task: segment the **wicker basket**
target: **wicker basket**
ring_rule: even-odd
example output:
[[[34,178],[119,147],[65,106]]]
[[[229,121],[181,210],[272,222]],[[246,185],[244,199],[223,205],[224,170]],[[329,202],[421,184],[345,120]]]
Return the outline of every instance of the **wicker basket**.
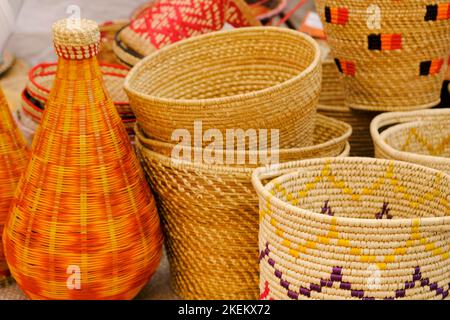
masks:
[[[407,112],[384,113],[375,118],[371,125],[371,133],[374,141],[376,157],[381,158],[398,160],[410,162],[430,167],[446,172],[450,174],[450,109],[438,109],[434,110],[426,110]],[[392,126],[387,129],[380,133],[381,130],[387,126]]]
[[[252,180],[260,200],[260,299],[441,299],[449,297],[450,273],[449,247],[450,243],[450,176],[443,172],[409,163],[367,158],[329,158],[288,163],[277,168],[263,168],[255,170]],[[262,180],[270,182],[264,186]]]
[[[166,146],[146,138],[143,132],[137,128],[136,148],[143,161],[151,186],[156,193],[164,230],[167,251],[171,268],[173,289],[181,296],[188,299],[253,299],[257,298],[258,264],[257,236],[258,228],[257,199],[252,189],[250,178],[252,170],[259,164],[247,164],[238,166],[224,165],[212,165],[183,161],[175,161],[170,156],[171,150]],[[280,154],[290,155],[279,159],[318,157],[341,154],[345,156],[349,154],[349,145],[345,146],[345,140],[352,131],[348,125],[323,117],[319,117],[315,140],[318,145],[314,148],[297,149],[291,152],[281,150]],[[330,121],[337,125],[329,126]]]
[[[166,0],[153,1],[139,9],[135,18],[131,20],[130,24],[118,32],[113,49],[119,59],[123,64],[131,66],[144,57],[168,45],[187,38],[223,29],[226,22],[234,27],[260,26],[260,24],[243,0],[184,0],[178,1]]]
[[[173,131],[180,128],[186,129],[193,133],[194,123],[201,119],[203,130],[218,129],[224,134],[227,129],[279,129],[280,146],[284,148],[308,146],[312,143],[316,105],[320,91],[321,73],[320,55],[318,45],[310,37],[295,31],[271,27],[253,27],[217,32],[185,40],[161,50],[140,62],[128,75],[125,82],[125,89],[129,96],[131,105],[138,121],[148,136],[161,141],[170,142]]]
[[[19,183],[8,218],[5,224],[4,241],[5,254],[12,274],[20,287],[30,299],[132,299],[148,281],[157,268],[162,252],[162,236],[154,199],[146,182],[144,173],[134,153],[121,120],[105,87],[96,57],[100,39],[98,25],[93,21],[81,20],[80,26],[75,28],[72,20],[60,20],[53,25],[53,33],[55,48],[60,57],[53,87],[48,99],[45,112],[33,143],[30,161]]]
[[[16,125],[12,117],[7,101],[0,86],[0,288],[8,285],[12,283],[11,275],[4,255],[4,251],[2,243],[2,236],[4,226],[7,216],[19,179],[25,168],[28,158],[28,151],[25,142]]]
[[[346,105],[352,108],[376,111],[401,111],[428,108],[439,104],[441,87],[450,51],[450,24],[448,14],[448,0],[410,0],[395,2],[388,0],[316,0],[316,6],[322,18],[330,47],[343,76],[346,94]],[[377,22],[377,9],[380,17]],[[378,21],[381,27],[376,26]]]

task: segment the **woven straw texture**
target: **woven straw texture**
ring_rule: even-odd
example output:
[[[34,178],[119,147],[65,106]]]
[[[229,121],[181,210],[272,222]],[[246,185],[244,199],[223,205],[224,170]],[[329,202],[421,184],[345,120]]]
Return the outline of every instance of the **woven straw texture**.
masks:
[[[253,27],[217,32],[185,40],[163,49],[140,62],[128,75],[125,82],[125,89],[129,96],[131,106],[138,121],[147,135],[161,141],[170,142],[172,133],[179,128],[184,128],[193,133],[194,122],[200,120],[205,131],[212,128],[220,130],[225,134],[226,129],[239,128],[246,130],[251,128],[280,129],[280,147],[284,148],[308,146],[312,144],[316,106],[321,86],[321,68],[318,45],[310,37],[295,31],[271,27]]]
[[[243,0],[159,0],[149,4],[128,25],[118,32],[117,40],[113,49],[124,64],[132,66],[140,59],[166,46],[184,39],[222,29],[226,22],[235,27],[259,26],[260,24]]]
[[[134,297],[147,282],[158,266],[162,250],[162,237],[154,199],[146,182],[144,174],[130,144],[121,120],[105,87],[96,57],[81,60],[74,56],[72,61],[64,58],[59,60],[53,88],[49,96],[44,114],[33,144],[30,161],[19,183],[10,214],[5,225],[4,239],[5,253],[12,275],[26,295],[33,299],[129,299]],[[72,44],[68,35],[67,47]],[[75,34],[83,38],[81,30]],[[57,25],[66,25],[62,21]],[[86,32],[91,33],[89,27]]]
[[[345,95],[343,87],[337,67],[332,59],[326,59],[322,64],[323,75],[322,78],[322,88],[317,109],[318,113],[343,121],[351,125],[353,129],[353,133],[349,140],[351,145],[351,155],[361,157],[374,157],[374,149],[370,132],[370,123],[377,113],[357,110],[353,110],[345,106]]]
[[[449,297],[450,273],[449,249],[450,241],[450,177],[443,172],[409,163],[367,158],[329,158],[288,163],[277,168],[263,168],[255,170],[252,180],[260,200],[260,299],[267,299],[444,299]],[[262,182],[268,179],[269,183],[264,186]]]
[[[118,20],[116,21],[108,21],[101,24],[99,28],[101,35],[101,39],[100,50],[98,56],[98,60],[103,63],[107,63],[114,64],[119,63],[113,50],[113,45],[115,40],[115,36],[117,32],[127,25],[130,22],[126,20]]]
[[[27,109],[36,117],[41,118],[43,109],[53,84],[57,68],[57,63],[43,63],[35,66],[29,72],[26,89],[30,96],[42,105],[40,110],[34,112],[30,109]],[[102,63],[101,62],[100,67],[105,85],[115,105],[117,110],[120,115],[128,116],[133,115],[132,111],[129,105],[129,100],[123,88],[125,78],[129,70],[119,65]]]
[[[2,240],[3,229],[16,187],[27,162],[28,158],[28,151],[25,142],[16,125],[11,115],[8,104],[0,86],[0,288],[12,283],[10,273],[4,256]]]
[[[383,111],[401,111],[428,108],[439,104],[441,86],[446,70],[450,48],[450,15],[448,0],[431,1],[427,0],[410,0],[395,2],[388,0],[316,0],[316,6],[323,22],[330,47],[343,76],[346,95],[346,105],[357,109]]]
[[[373,139],[377,158],[381,158],[398,160],[410,162],[430,167],[446,172],[450,174],[450,109],[437,109],[435,110],[425,110],[409,112],[404,112],[386,113],[376,117],[371,125],[371,132]],[[380,131],[387,126],[392,126],[381,132]]]
[[[178,160],[151,150],[152,146],[158,146],[157,151],[168,152],[166,147],[161,148],[159,144],[146,138],[143,132],[137,128],[136,148],[144,163],[152,188],[156,192],[165,235],[166,246],[171,267],[172,285],[177,294],[188,299],[255,299],[258,295],[258,259],[257,238],[258,226],[257,199],[252,188],[250,178],[252,171],[259,164],[244,164],[239,166],[211,165]],[[292,152],[290,156],[298,159],[311,157],[348,155],[349,149],[345,144],[345,139],[350,133],[350,126],[320,116],[315,141],[318,146],[310,154],[307,148]],[[330,148],[331,143],[335,143],[334,148]],[[330,122],[335,124],[328,126]]]

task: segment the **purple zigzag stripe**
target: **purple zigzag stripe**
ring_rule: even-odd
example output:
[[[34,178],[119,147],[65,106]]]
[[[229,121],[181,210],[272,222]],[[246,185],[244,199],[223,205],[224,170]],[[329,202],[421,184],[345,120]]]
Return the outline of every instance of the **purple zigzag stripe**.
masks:
[[[267,263],[274,268],[274,275],[280,279],[280,285],[287,290],[287,294],[289,298],[297,300],[300,295],[311,297],[311,291],[321,292],[323,287],[332,287],[334,283],[338,283],[340,288],[347,291],[350,291],[352,297],[359,298],[363,300],[375,300],[375,297],[365,296],[364,290],[360,290],[352,289],[352,283],[342,281],[342,272],[343,268],[337,266],[333,267],[329,279],[320,279],[320,285],[312,283],[310,284],[309,289],[302,287],[300,288],[299,292],[291,290],[289,281],[283,279],[283,275],[281,271],[277,269],[275,261],[269,257],[270,251],[268,241],[265,249],[261,251],[259,260],[260,262],[266,257],[268,257]],[[421,270],[419,266],[416,266],[412,277],[412,281],[406,281],[403,289],[399,289],[395,291],[395,297],[393,296],[385,297],[384,300],[394,300],[398,298],[402,298],[406,296],[406,291],[415,287],[416,283],[420,281],[420,286],[423,287],[429,286],[430,291],[435,291],[436,295],[442,295],[442,299],[444,299],[449,295],[450,287],[450,282],[448,285],[449,289],[445,290],[444,287],[439,287],[437,283],[430,283],[429,278],[422,278]]]

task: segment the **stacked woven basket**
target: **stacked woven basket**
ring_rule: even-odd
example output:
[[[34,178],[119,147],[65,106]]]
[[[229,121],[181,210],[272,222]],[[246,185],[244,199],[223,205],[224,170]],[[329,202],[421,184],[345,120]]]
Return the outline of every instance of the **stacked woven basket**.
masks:
[[[448,15],[448,3],[444,1],[420,1],[412,0],[395,3],[389,0],[368,1],[350,0],[343,1],[335,0],[316,0],[316,6],[322,19],[333,58],[324,62],[324,78],[322,95],[319,110],[327,115],[333,115],[352,124],[354,131],[352,146],[353,155],[362,156],[373,156],[373,146],[370,139],[369,130],[370,121],[381,111],[403,111],[427,108],[439,105],[440,91],[449,61],[450,47],[450,25]],[[340,81],[337,82],[336,72],[339,72]]]
[[[258,297],[258,247],[257,243],[258,225],[258,201],[251,185],[251,171],[257,166],[273,162],[329,156],[348,155],[349,147],[347,141],[351,133],[351,127],[344,123],[315,113],[320,90],[321,72],[318,46],[311,38],[293,31],[277,28],[253,27],[213,33],[182,41],[163,49],[141,61],[127,76],[125,87],[138,122],[136,147],[158,201],[172,275],[172,287],[182,297],[192,299],[254,299]],[[232,129],[250,130],[266,129],[271,138],[255,147],[248,137],[230,147],[218,142]],[[195,140],[198,119],[202,121],[199,135],[214,136],[215,141]],[[268,148],[275,140],[271,133],[279,129],[279,149]]]

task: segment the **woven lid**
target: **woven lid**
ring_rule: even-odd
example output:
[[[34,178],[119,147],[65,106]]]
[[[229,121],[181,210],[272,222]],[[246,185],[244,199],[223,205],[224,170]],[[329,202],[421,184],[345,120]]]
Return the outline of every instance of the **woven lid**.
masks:
[[[64,19],[56,22],[53,26],[53,38],[56,51],[59,56],[66,59],[77,60],[87,59],[97,55],[99,51],[100,35],[98,24],[94,21],[82,19],[80,20]]]

